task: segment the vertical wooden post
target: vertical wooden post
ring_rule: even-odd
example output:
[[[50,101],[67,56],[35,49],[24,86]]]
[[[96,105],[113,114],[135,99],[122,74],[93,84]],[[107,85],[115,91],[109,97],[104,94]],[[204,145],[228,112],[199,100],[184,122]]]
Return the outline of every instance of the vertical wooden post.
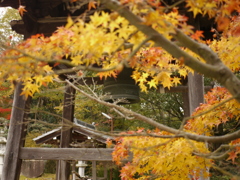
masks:
[[[97,180],[97,176],[96,165],[96,161],[92,161],[92,180]]]
[[[191,115],[197,107],[202,103],[204,102],[204,89],[203,76],[199,74],[195,73],[194,74],[190,73],[189,72],[188,79],[188,87],[189,105],[189,111]]]
[[[191,113],[187,116],[190,116],[194,111],[200,104],[200,103],[204,103],[204,87],[203,76],[199,74],[195,73],[194,74],[190,73],[188,76],[188,102],[189,108],[188,112]],[[210,179],[206,177],[206,179],[202,174],[199,178],[199,180],[208,180]]]
[[[108,173],[107,169],[108,165],[107,162],[103,162],[104,168],[104,178],[107,179],[107,173]]]
[[[191,115],[189,105],[189,98],[188,91],[184,91],[183,93],[182,91],[183,103],[184,117],[189,117]]]
[[[185,117],[189,117],[200,104],[204,102],[204,86],[203,79],[202,75],[195,73],[194,74],[190,73],[188,75],[188,92],[183,92],[184,111],[184,115]]]
[[[64,98],[63,117],[62,122],[61,137],[60,144],[60,148],[68,148],[71,142],[72,138],[72,127],[74,112],[74,107],[75,93],[76,93],[75,89],[70,86],[66,86],[65,91]],[[70,169],[70,163],[69,163],[66,161],[60,161],[58,162],[57,173],[57,180],[68,180],[71,172]]]
[[[19,157],[20,153],[20,148],[24,146],[26,133],[26,119],[27,115],[26,111],[29,110],[30,98],[26,99],[25,97],[20,95],[22,91],[23,85],[20,83],[18,83],[15,90],[14,97],[12,112],[10,120],[10,125],[8,133],[6,148],[5,155],[4,159],[3,172],[1,180],[17,180],[20,178],[21,166],[22,161]]]

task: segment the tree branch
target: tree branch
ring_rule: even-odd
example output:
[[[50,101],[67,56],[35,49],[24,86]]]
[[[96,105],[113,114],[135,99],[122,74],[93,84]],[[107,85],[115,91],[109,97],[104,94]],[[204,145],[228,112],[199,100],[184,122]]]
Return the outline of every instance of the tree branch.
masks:
[[[197,53],[200,57],[203,56],[207,62],[212,62],[208,64],[201,62],[196,58],[192,57],[192,56],[185,52],[174,43],[167,39],[158,32],[151,27],[144,24],[142,20],[128,9],[120,4],[120,2],[116,0],[99,0],[108,8],[117,11],[120,15],[126,19],[139,30],[143,32],[147,37],[151,37],[150,39],[155,42],[156,46],[159,46],[166,50],[167,52],[177,58],[184,58],[184,64],[195,70],[197,72],[205,75],[209,77],[214,78],[219,82],[225,86],[236,99],[240,102],[240,95],[239,91],[240,87],[240,80],[232,73],[230,69],[225,66],[220,60],[215,53],[205,46],[201,45],[199,43],[195,42],[185,35],[179,31],[181,30],[176,31],[176,38],[187,47]],[[188,42],[182,42],[186,40]],[[190,45],[187,44],[190,43]],[[204,55],[201,54],[204,53]],[[213,60],[210,59],[213,58]]]
[[[159,123],[150,118],[144,116],[138,113],[132,111],[128,109],[121,106],[119,106],[115,104],[106,102],[96,98],[92,96],[80,89],[71,82],[69,80],[65,80],[68,84],[74,88],[79,92],[90,99],[103,105],[107,106],[111,108],[114,108],[120,111],[125,114],[127,114],[139,120],[147,123],[163,131],[166,131],[170,133],[174,134],[178,137],[182,137],[197,141],[204,142],[212,142],[217,143],[229,141],[236,139],[240,137],[240,130],[237,131],[233,133],[226,135],[214,137],[211,137],[202,135],[198,135],[186,132],[176,129],[175,129]]]

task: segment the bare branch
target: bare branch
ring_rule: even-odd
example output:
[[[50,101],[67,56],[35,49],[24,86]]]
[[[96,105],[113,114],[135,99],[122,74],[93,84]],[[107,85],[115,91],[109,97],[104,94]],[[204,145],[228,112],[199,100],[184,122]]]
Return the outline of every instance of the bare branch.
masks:
[[[68,80],[66,80],[67,83],[74,88],[79,92],[90,99],[101,104],[109,107],[114,108],[122,112],[123,113],[133,117],[136,119],[140,120],[149,124],[161,130],[166,131],[175,135],[178,137],[182,137],[197,141],[206,142],[216,142],[214,143],[229,141],[233,140],[240,137],[240,130],[237,131],[230,134],[224,135],[223,136],[211,137],[202,135],[198,135],[190,133],[175,129],[159,123],[150,118],[144,116],[138,113],[132,111],[128,109],[121,106],[103,101],[92,96],[80,89],[71,82]]]

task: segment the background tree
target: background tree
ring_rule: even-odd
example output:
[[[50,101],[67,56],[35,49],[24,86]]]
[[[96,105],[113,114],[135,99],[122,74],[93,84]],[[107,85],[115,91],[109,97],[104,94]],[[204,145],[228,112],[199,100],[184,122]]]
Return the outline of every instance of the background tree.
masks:
[[[17,10],[10,8],[0,8],[0,42],[7,42],[12,45],[13,45],[19,42],[23,39],[23,36],[16,33],[17,32],[12,31],[10,24],[10,21],[14,20],[18,20],[21,19],[21,18]],[[1,45],[0,50],[1,51],[5,49]]]
[[[21,18],[19,15],[17,10],[10,8],[0,8],[0,42],[3,43],[7,43],[13,45],[20,42],[22,40],[22,36],[12,31],[11,27],[9,23],[12,20],[17,20]],[[8,120],[10,119],[11,108],[12,100],[12,92],[11,87],[10,89],[11,84],[7,82],[2,82],[0,86],[0,93],[1,99],[0,107],[1,127],[1,128],[4,132],[4,134],[7,133]],[[5,48],[1,46],[0,47],[0,55],[4,49],[5,51]]]

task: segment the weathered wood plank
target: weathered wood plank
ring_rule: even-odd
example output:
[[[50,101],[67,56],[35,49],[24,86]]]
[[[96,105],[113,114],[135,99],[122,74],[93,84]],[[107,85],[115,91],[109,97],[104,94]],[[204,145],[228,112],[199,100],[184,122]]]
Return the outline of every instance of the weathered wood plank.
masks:
[[[93,161],[112,161],[112,157],[111,153],[113,152],[113,148],[30,148],[22,147],[20,153],[20,158],[23,159],[28,159],[47,160],[74,160]]]
[[[6,149],[5,153],[4,162],[1,180],[15,180],[19,179],[20,176],[21,166],[22,161],[19,156],[20,156],[20,147],[24,146],[26,131],[26,125],[25,121],[26,117],[26,110],[30,108],[28,106],[30,103],[30,98],[26,99],[24,96],[20,96],[23,87],[21,83],[18,83],[15,90],[14,97],[13,107],[11,116],[10,120],[10,124],[8,134]]]

